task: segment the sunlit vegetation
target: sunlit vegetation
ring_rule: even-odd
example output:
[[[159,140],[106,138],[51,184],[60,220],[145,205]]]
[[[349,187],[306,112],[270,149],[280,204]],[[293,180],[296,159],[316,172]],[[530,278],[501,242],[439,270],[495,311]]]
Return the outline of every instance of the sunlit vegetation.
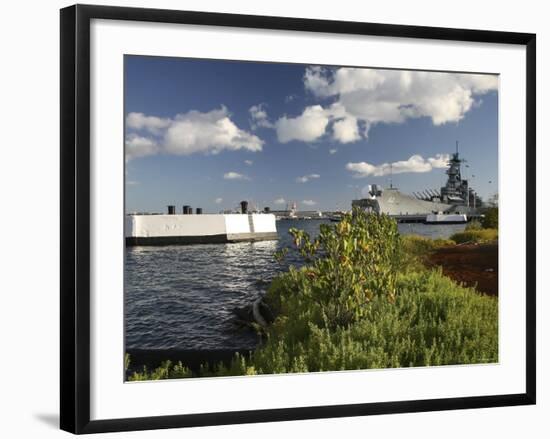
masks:
[[[405,269],[409,271],[413,270],[418,271],[422,271],[427,258],[431,253],[442,248],[456,245],[456,243],[449,239],[443,239],[441,238],[433,239],[417,235],[406,235],[401,237],[402,251],[401,265],[401,270]]]
[[[168,360],[163,362],[159,367],[149,370],[143,366],[142,370],[133,372],[128,375],[128,381],[137,381],[156,380],[165,379],[188,378],[193,376],[192,372],[180,362],[174,363]],[[125,364],[127,372],[130,365],[131,358],[127,354]]]
[[[466,227],[464,231],[453,234],[450,238],[453,241],[458,244],[472,243],[473,244],[494,242],[498,240],[498,207],[491,207],[486,210],[480,221],[476,220],[471,221]]]
[[[481,229],[479,230],[466,230],[463,232],[456,233],[452,235],[450,239],[458,244],[469,243],[486,243],[496,241],[498,240],[498,229]]]

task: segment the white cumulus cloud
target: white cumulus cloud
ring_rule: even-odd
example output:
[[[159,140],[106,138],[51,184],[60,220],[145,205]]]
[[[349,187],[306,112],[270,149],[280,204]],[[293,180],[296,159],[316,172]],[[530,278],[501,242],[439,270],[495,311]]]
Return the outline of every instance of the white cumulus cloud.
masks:
[[[333,139],[338,141],[341,143],[348,143],[357,141],[361,139],[361,137],[359,133],[359,129],[356,118],[351,116],[335,121],[332,128],[333,130]]]
[[[226,107],[205,113],[191,111],[176,117],[165,133],[165,148],[167,152],[182,155],[186,155],[198,152],[216,154],[223,150],[238,150],[243,149],[251,151],[261,151],[263,142],[256,136],[238,128],[230,119]]]
[[[450,154],[436,154],[436,156],[434,157],[427,158],[427,160],[433,168],[438,169],[447,168],[449,163],[450,158]]]
[[[285,204],[286,202],[286,200],[285,199],[281,197],[282,198],[277,198],[279,199],[274,200],[274,204],[281,205]]]
[[[329,154],[333,155],[334,154],[338,151],[336,148],[331,148],[333,149],[329,149]]]
[[[251,160],[245,160],[244,163],[249,166],[251,166],[253,163],[253,161]]]
[[[299,183],[305,183],[313,179],[319,179],[321,175],[317,174],[308,174],[308,175],[297,177],[296,180]]]
[[[178,114],[173,118],[160,118],[139,113],[129,113],[126,118],[127,129],[135,131],[129,133],[126,140],[127,150],[127,159],[159,153],[178,155],[187,155],[196,153],[211,154],[216,154],[224,150],[234,151],[242,149],[255,152],[262,150],[263,142],[260,138],[240,128],[231,120],[230,115],[226,107],[222,107],[205,113],[193,110],[182,114]],[[140,133],[147,133],[147,137]]]
[[[247,176],[243,174],[242,174],[232,171],[225,173],[223,176],[224,179],[229,180],[249,180],[251,179]]]
[[[126,160],[130,160],[136,158],[157,154],[160,148],[154,140],[149,138],[140,136],[136,134],[130,134],[126,139],[125,144]]]
[[[221,204],[223,202],[223,198],[219,197],[220,198],[217,198],[213,201],[217,204]]]
[[[145,130],[155,134],[159,133],[170,125],[171,121],[167,118],[162,118],[154,116],[148,116],[142,113],[138,112],[132,112],[127,115],[126,119],[126,123],[127,127],[132,129],[139,130]]]
[[[333,138],[343,143],[355,141],[367,136],[369,127],[377,123],[401,123],[410,118],[429,117],[434,125],[460,121],[476,103],[476,97],[498,88],[498,79],[497,75],[465,74],[395,70],[384,70],[357,68],[346,68],[330,69],[318,67],[307,67],[304,76],[304,84],[306,89],[318,98],[336,98],[331,107],[341,107],[346,116],[341,121],[333,123]],[[362,121],[365,126],[364,132],[360,134],[356,121]]]
[[[422,173],[429,172],[433,169],[446,168],[450,156],[446,154],[437,154],[436,156],[425,159],[420,155],[413,155],[408,160],[398,161],[391,163],[384,163],[379,165],[375,165],[365,162],[347,163],[346,169],[352,172],[354,177],[361,178],[371,176],[385,176],[391,173],[395,174],[406,173]]]
[[[278,139],[281,143],[287,143],[293,140],[308,142],[315,141],[323,135],[329,122],[329,114],[319,105],[313,105],[305,108],[302,114],[296,117],[291,117],[283,116],[276,121],[275,126]]]

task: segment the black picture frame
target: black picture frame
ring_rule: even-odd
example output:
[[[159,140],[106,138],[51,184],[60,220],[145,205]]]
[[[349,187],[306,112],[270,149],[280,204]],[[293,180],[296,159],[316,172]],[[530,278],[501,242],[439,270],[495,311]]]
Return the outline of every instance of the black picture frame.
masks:
[[[341,417],[536,404],[535,264],[536,248],[535,222],[536,176],[535,172],[536,138],[536,40],[535,34],[321,20],[118,7],[76,5],[62,9],[60,22],[61,140],[60,162],[61,168],[61,223],[60,348],[60,428],[76,434],[167,428]],[[525,393],[421,400],[213,413],[189,414],[121,419],[90,420],[90,155],[90,23],[91,19],[124,20],[311,32],[316,32],[455,41],[510,44],[526,46],[526,133],[527,177],[525,190],[526,208],[526,358]]]

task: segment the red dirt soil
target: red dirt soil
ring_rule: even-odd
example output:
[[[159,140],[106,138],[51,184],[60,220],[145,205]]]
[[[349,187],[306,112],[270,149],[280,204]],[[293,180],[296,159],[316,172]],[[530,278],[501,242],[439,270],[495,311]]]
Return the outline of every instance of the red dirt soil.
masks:
[[[466,244],[442,248],[429,255],[427,262],[429,266],[442,266],[443,274],[456,281],[470,287],[474,287],[477,291],[492,296],[498,296],[498,244]]]

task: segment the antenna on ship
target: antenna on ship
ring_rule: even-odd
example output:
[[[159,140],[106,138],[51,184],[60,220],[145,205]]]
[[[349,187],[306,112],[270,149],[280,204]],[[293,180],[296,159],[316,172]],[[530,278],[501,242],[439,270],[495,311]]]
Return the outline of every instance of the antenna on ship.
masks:
[[[456,142],[456,153],[458,157],[459,149],[459,145],[458,147],[459,143],[457,139]]]
[[[393,163],[390,163],[390,189],[394,188],[393,187]]]

